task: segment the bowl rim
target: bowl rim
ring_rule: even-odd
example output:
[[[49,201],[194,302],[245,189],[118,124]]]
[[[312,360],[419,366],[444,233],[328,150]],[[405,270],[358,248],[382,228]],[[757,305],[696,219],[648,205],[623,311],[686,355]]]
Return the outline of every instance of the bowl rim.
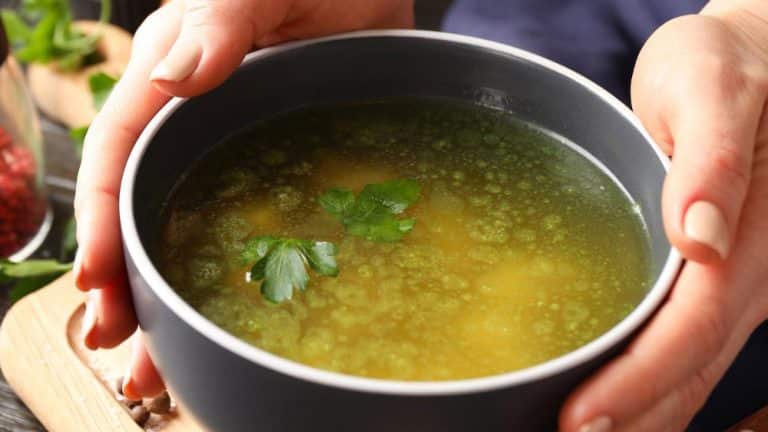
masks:
[[[249,344],[215,325],[185,302],[166,282],[152,263],[138,236],[133,208],[133,194],[136,174],[148,145],[167,119],[189,99],[176,97],[169,101],[150,121],[134,145],[124,169],[119,196],[120,223],[126,255],[130,257],[152,291],[181,320],[218,346],[250,362],[288,376],[321,385],[361,392],[407,396],[426,396],[468,394],[492,391],[528,383],[556,375],[588,362],[607,351],[634,332],[649,319],[665,298],[675,280],[682,262],[679,252],[672,246],[657,280],[640,303],[627,317],[597,338],[575,350],[545,362],[523,369],[491,376],[449,381],[401,381],[360,377],[322,370],[280,357]],[[665,171],[669,169],[669,160],[661,151],[630,109],[604,89],[578,73],[543,57],[515,47],[474,37],[449,33],[419,30],[366,30],[287,43],[257,51],[246,56],[241,65],[249,64],[288,51],[333,41],[372,38],[414,38],[449,42],[502,53],[534,64],[564,77],[594,94],[624,117],[633,127],[639,131],[656,154]]]

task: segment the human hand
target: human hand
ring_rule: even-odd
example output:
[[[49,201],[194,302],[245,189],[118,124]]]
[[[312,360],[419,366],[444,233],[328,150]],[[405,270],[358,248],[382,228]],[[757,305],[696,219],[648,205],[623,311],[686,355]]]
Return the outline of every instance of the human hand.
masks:
[[[75,202],[79,249],[74,271],[77,286],[88,293],[83,329],[85,345],[91,349],[114,347],[135,332],[137,323],[128,288],[122,252],[118,210],[119,187],[123,168],[132,146],[147,123],[172,95],[191,96],[202,93],[220,84],[239,64],[249,50],[285,41],[365,28],[408,27],[412,25],[412,0],[217,0],[174,0],[153,13],[136,32],[130,63],[108,100],[92,124],[86,137]],[[137,338],[123,389],[128,397],[152,396],[163,390],[163,384],[141,342]]]
[[[759,16],[768,17],[768,8],[754,1],[711,2],[701,15],[684,17],[668,22],[653,35],[642,50],[634,73],[632,94],[634,109],[661,148],[674,158],[663,192],[663,216],[668,237],[688,260],[666,303],[628,349],[574,392],[561,412],[560,425],[563,432],[652,431],[682,431],[701,407],[754,329],[768,317],[768,244],[768,125],[764,113],[768,92],[768,28]]]

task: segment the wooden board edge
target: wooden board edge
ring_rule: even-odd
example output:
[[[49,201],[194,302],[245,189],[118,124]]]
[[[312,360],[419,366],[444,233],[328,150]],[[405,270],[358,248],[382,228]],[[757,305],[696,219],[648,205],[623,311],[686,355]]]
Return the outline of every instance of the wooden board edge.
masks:
[[[66,274],[47,287],[20,300],[7,313],[0,327],[0,365],[8,383],[47,429],[52,432],[140,432],[141,428],[136,425],[125,410],[120,407],[106,388],[72,350],[66,332],[68,320],[81,306],[85,296],[74,287],[71,274]],[[65,364],[50,365],[49,360],[54,357]],[[52,328],[58,329],[55,333],[45,330]]]

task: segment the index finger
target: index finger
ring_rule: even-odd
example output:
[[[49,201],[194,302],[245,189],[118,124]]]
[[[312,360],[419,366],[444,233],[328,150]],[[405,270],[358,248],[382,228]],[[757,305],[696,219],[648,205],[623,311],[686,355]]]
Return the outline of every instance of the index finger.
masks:
[[[182,11],[178,2],[171,2],[148,17],[135,36],[130,61],[123,75],[89,129],[85,142],[82,161],[79,171],[75,201],[75,210],[77,221],[77,237],[80,250],[75,272],[77,286],[84,290],[113,286],[116,279],[124,274],[118,211],[119,187],[124,166],[132,147],[144,127],[160,108],[168,101],[170,97],[155,89],[149,79],[150,71],[165,55],[178,34]]]

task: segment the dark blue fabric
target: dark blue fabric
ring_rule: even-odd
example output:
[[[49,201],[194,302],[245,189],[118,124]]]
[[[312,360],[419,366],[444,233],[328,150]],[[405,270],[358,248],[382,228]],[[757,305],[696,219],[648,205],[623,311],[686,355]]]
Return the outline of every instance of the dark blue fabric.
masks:
[[[643,43],[656,28],[671,17],[697,12],[704,4],[704,0],[456,0],[451,8],[444,22],[444,30],[508,43],[555,60],[578,71],[597,82],[626,102],[629,100],[629,84],[635,59]]]
[[[705,0],[455,0],[444,22],[444,31],[476,36],[507,43],[537,53],[566,65],[592,79],[628,103],[631,75],[637,55],[644,42],[657,27],[673,17],[696,12],[705,4]],[[768,321],[756,331],[689,428],[693,432],[717,432],[722,431],[768,403]]]

